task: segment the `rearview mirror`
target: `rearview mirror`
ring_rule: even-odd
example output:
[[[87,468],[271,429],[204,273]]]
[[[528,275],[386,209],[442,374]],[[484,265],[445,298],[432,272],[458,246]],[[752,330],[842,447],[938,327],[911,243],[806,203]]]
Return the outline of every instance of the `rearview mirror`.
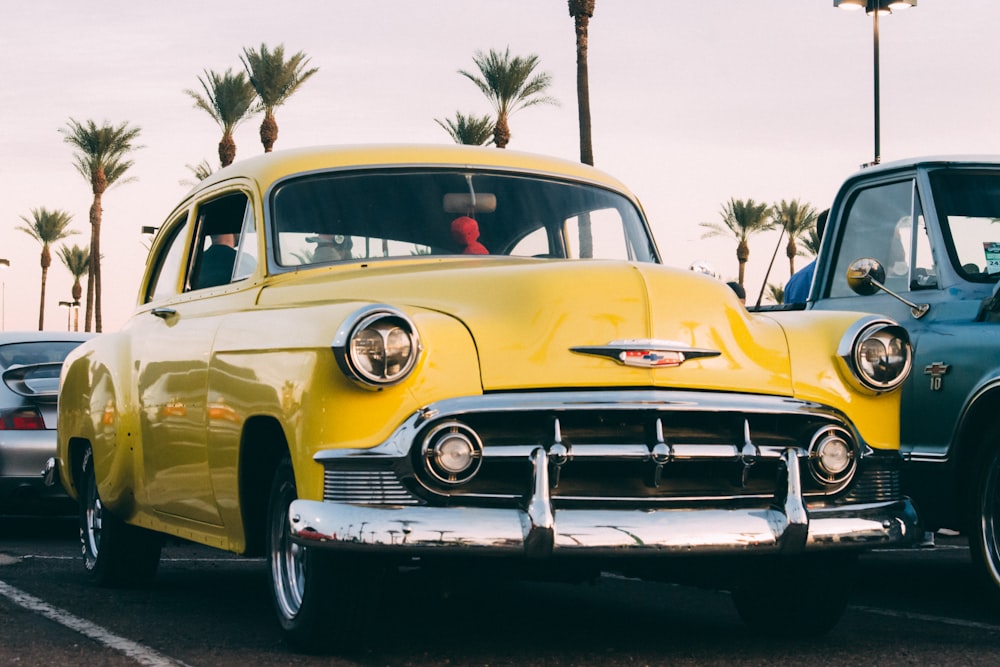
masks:
[[[496,195],[492,193],[474,193],[465,192],[461,193],[445,193],[443,201],[443,210],[448,213],[468,215],[472,213],[493,213],[496,209]]]

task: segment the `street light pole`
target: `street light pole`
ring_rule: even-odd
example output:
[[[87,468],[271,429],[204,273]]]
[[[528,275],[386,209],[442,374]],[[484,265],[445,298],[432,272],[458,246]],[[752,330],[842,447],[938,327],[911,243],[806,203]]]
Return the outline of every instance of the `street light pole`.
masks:
[[[874,62],[873,66],[874,80],[874,164],[880,164],[881,160],[880,143],[880,68],[879,45],[879,18],[880,10],[873,11],[873,44]]]
[[[865,9],[867,14],[873,16],[873,63],[874,85],[874,157],[873,164],[881,163],[880,138],[880,66],[879,43],[879,15],[884,14],[891,14],[893,10],[897,10],[917,6],[917,0],[834,0],[834,7],[853,10]]]
[[[75,330],[77,329],[71,329],[71,317],[77,313],[80,305],[79,301],[73,300],[75,301],[59,301],[59,306],[67,309],[67,331]]]

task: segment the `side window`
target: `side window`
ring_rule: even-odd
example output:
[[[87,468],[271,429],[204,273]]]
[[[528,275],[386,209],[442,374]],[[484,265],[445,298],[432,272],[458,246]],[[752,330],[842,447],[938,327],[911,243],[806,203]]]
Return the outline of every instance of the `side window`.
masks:
[[[852,194],[844,214],[844,222],[841,226],[836,263],[829,290],[829,298],[855,296],[846,283],[846,270],[852,262],[863,257],[875,257],[886,269],[886,286],[893,291],[905,291],[909,289],[909,279],[914,250],[912,217],[914,188],[912,179],[868,188]],[[918,226],[923,227],[923,216],[918,216]]]
[[[248,202],[245,210],[242,228],[237,243],[237,257],[233,274],[233,280],[241,280],[250,276],[256,270],[258,246],[257,248],[256,230],[253,206]]]
[[[910,283],[910,290],[931,289],[938,287],[937,272],[932,250],[932,245],[927,231],[926,220],[918,203],[914,206],[917,222],[916,229],[912,240],[911,261],[912,272]]]
[[[222,285],[244,278],[252,273],[255,263],[256,248],[250,248],[256,240],[250,237],[244,245],[242,237],[243,231],[247,225],[246,218],[249,217],[251,227],[253,214],[248,195],[238,191],[201,204],[197,207],[198,234],[192,274],[189,289],[195,290]],[[237,268],[237,256],[242,252],[241,265]]]
[[[166,246],[159,256],[155,274],[150,283],[145,301],[148,302],[178,294],[181,276],[184,265],[185,251],[185,243],[187,236],[188,221],[184,220],[183,222],[172,227],[170,231],[171,236]]]

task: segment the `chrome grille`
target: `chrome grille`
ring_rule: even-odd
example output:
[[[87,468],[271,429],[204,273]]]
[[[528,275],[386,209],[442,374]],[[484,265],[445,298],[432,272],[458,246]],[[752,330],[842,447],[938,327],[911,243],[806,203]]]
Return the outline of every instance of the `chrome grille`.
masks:
[[[852,503],[871,503],[897,499],[901,497],[900,474],[898,470],[886,469],[870,469],[858,477],[855,484],[846,496],[843,502]]]
[[[400,482],[395,473],[390,470],[361,470],[327,469],[324,475],[324,499],[329,501],[373,505],[412,505],[420,503]]]

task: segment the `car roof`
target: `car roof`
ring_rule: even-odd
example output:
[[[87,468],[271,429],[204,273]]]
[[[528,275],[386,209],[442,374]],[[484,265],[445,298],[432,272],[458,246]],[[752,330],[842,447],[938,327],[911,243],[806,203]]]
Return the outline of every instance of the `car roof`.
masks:
[[[621,181],[589,165],[553,157],[504,149],[479,147],[455,144],[368,144],[362,145],[320,146],[275,151],[236,162],[216,172],[196,185],[195,191],[233,177],[249,177],[257,181],[261,189],[266,189],[273,182],[289,174],[339,168],[427,167],[495,168],[547,173],[595,183],[624,192],[635,201],[635,197]]]
[[[853,174],[851,178],[865,174],[878,173],[910,168],[929,166],[946,166],[950,165],[961,166],[979,165],[986,166],[1000,166],[1000,155],[993,155],[957,154],[951,155],[945,154],[941,155],[918,156],[886,162],[875,165],[864,166]]]

